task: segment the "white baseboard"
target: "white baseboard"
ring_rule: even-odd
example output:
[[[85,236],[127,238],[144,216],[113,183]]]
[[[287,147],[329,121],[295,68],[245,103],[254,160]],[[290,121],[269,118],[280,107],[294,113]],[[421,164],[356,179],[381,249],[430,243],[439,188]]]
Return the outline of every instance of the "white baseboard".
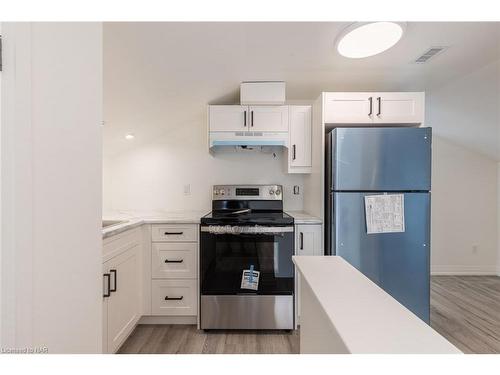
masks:
[[[197,316],[142,316],[137,324],[186,324],[188,325],[197,324]]]
[[[499,269],[495,266],[467,266],[431,266],[431,275],[492,275],[500,275]]]

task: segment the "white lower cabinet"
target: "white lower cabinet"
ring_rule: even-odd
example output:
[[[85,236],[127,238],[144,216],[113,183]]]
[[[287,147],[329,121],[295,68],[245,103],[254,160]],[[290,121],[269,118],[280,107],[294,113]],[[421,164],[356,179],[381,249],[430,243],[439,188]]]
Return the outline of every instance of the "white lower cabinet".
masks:
[[[295,247],[295,255],[322,255],[324,254],[322,246],[322,224],[300,224],[296,225],[295,232],[296,236]]]
[[[103,353],[115,353],[135,327],[142,313],[142,293],[141,270],[142,264],[141,259],[142,253],[141,249],[140,234],[138,230],[129,237],[130,242],[124,244],[119,240],[128,237],[130,233],[123,233],[117,240],[103,246],[109,248],[119,246],[114,253],[118,254],[103,263]]]
[[[176,317],[196,317],[198,313],[198,238],[199,227],[197,224],[152,224],[151,230],[151,315],[155,316]]]
[[[152,314],[155,315],[182,316],[192,316],[197,314],[197,286],[196,280],[193,279],[189,280],[152,280]]]
[[[322,243],[322,224],[299,224],[295,226],[295,255],[314,256],[320,256],[324,255]],[[299,322],[300,314],[300,298],[299,294],[300,288],[300,275],[296,271],[295,278],[296,281],[295,286],[295,291],[296,321]]]

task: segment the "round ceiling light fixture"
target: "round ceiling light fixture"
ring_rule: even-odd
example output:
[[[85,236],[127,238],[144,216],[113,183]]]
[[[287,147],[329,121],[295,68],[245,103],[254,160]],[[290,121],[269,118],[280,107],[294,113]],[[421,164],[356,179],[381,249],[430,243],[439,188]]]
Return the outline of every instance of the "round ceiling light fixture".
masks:
[[[336,49],[342,56],[355,59],[373,56],[387,50],[395,45],[402,37],[406,29],[406,23],[394,22],[377,22],[361,23],[357,22],[347,27],[338,37],[336,43]]]

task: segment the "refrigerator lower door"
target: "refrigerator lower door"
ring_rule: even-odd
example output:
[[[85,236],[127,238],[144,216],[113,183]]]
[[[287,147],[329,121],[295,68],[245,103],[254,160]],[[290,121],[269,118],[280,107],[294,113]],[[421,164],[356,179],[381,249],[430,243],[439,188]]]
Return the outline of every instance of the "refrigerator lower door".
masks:
[[[367,234],[365,214],[364,197],[373,193],[344,192],[332,194],[334,218],[332,232],[334,248],[336,255],[341,256],[360,271],[424,321],[429,323],[430,305],[430,193],[404,193],[405,232],[397,233]]]

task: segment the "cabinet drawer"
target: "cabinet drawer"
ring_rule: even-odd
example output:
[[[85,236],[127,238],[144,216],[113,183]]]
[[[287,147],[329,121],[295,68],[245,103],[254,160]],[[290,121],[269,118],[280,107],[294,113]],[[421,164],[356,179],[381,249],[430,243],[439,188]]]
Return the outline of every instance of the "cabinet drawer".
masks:
[[[178,279],[183,278],[196,278],[196,265],[197,243],[152,243],[152,261],[151,265],[152,269],[152,278],[158,278]]]
[[[197,280],[152,280],[152,315],[159,315],[182,316],[197,315]]]
[[[166,225],[160,224],[162,225],[152,225],[152,241],[175,242],[196,242],[198,237],[197,225],[191,224],[174,224]]]

